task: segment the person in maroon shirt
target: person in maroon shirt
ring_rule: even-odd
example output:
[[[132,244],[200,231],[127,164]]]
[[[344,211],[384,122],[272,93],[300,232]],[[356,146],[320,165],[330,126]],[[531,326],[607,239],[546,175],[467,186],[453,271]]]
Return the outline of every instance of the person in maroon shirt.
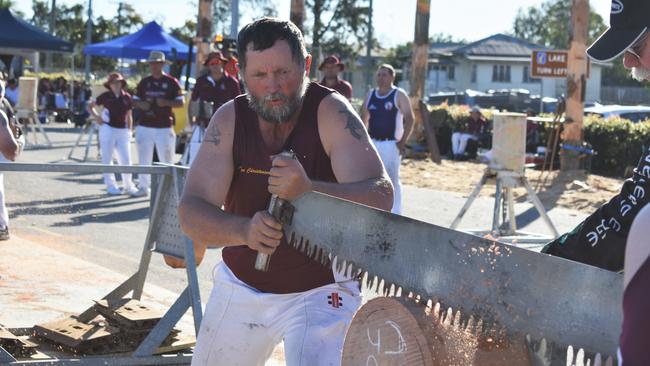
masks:
[[[166,62],[164,53],[159,51],[151,51],[148,61],[152,74],[142,79],[138,85],[134,99],[135,107],[140,110],[139,124],[136,128],[136,143],[140,165],[151,165],[153,158],[153,151],[155,147],[160,163],[172,163],[175,151],[175,133],[173,129],[174,119],[172,108],[182,107],[184,102],[181,87],[177,79],[163,72],[163,67]],[[141,196],[149,194],[150,188],[150,175],[139,175],[139,188]]]
[[[130,143],[132,127],[132,114],[133,104],[131,95],[124,90],[126,82],[120,73],[112,72],[104,84],[108,90],[89,103],[88,110],[99,126],[99,135],[102,163],[112,165],[114,152],[120,165],[131,165],[131,150]],[[144,194],[136,189],[132,181],[131,174],[121,174],[124,191],[118,188],[114,173],[105,173],[103,178],[109,195],[118,195],[126,193],[132,196],[140,196]],[[94,107],[98,105],[104,107],[100,115],[96,112]]]
[[[335,90],[348,99],[351,100],[352,96],[352,87],[350,83],[338,77],[339,73],[344,71],[345,65],[340,61],[338,57],[334,55],[327,56],[319,67],[319,71],[323,72],[324,76],[320,83],[322,85]]]
[[[213,113],[226,102],[233,99],[240,94],[239,82],[234,78],[225,72],[224,68],[228,61],[219,51],[212,52],[208,55],[204,65],[209,68],[209,73],[197,79],[196,84],[193,90],[191,97],[192,102],[206,102],[210,103]],[[189,163],[192,163],[198,151],[200,144],[203,139],[203,135],[212,114],[206,115],[206,108],[199,105],[198,111],[204,113],[198,113],[193,122],[192,134],[189,147]]]
[[[215,268],[214,285],[197,339],[192,365],[263,365],[278,342],[284,341],[287,365],[340,365],[344,334],[354,312],[360,304],[359,283],[320,264],[289,245],[283,235],[281,224],[266,212],[272,193],[290,201],[308,191],[318,191],[386,210],[392,207],[392,187],[380,160],[357,113],[343,96],[307,79],[312,59],[307,53],[301,32],[293,23],[277,19],[263,18],[243,27],[238,36],[238,47],[241,69],[248,93],[226,103],[213,116],[198,154],[189,171],[179,209],[179,217],[183,231],[196,242],[223,248],[223,261]],[[272,255],[267,273],[254,270],[254,264],[258,252]],[[279,156],[280,152],[290,150],[296,154],[296,159]]]

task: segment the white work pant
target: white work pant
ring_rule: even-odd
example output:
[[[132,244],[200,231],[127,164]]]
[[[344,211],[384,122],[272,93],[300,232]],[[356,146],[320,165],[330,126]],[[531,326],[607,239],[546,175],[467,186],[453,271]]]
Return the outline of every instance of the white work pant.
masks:
[[[373,139],[372,141],[377,150],[392,183],[394,188],[394,201],[391,212],[397,214],[401,214],[401,191],[400,172],[401,158],[398,146],[396,140],[380,141]]]
[[[455,155],[460,155],[464,154],[467,144],[468,140],[477,140],[476,136],[471,134],[459,132],[454,132],[452,135],[452,153]]]
[[[286,366],[299,366],[340,365],[345,334],[354,313],[361,304],[357,281],[330,284],[304,292],[285,294],[274,294],[260,292],[237,279],[223,261],[215,267],[214,286],[207,304],[192,360],[192,366],[263,366],[277,344],[284,340]]]
[[[191,138],[189,142],[189,153],[188,166],[190,166],[196,157],[198,153],[201,143],[203,140],[205,129],[198,125],[194,125],[192,129],[192,134]]]
[[[166,128],[155,128],[140,126],[136,126],[136,144],[138,153],[139,165],[151,165],[153,160],[153,152],[155,147],[160,162],[172,164],[175,151],[175,133],[172,127]],[[139,174],[139,189],[149,189],[150,185],[151,179],[149,174]]]
[[[102,163],[112,165],[114,152],[117,158],[118,165],[132,165],[130,146],[130,140],[131,136],[129,128],[114,128],[105,123],[99,127],[99,139],[101,151]],[[113,188],[117,188],[117,182],[114,174],[103,174],[104,182],[109,189]],[[126,190],[134,188],[131,174],[121,174],[123,188]]]
[[[0,172],[0,228],[8,227],[9,221],[8,210],[7,210],[5,197],[4,180],[4,174]],[[1,153],[0,155],[0,162],[11,162],[5,158]]]

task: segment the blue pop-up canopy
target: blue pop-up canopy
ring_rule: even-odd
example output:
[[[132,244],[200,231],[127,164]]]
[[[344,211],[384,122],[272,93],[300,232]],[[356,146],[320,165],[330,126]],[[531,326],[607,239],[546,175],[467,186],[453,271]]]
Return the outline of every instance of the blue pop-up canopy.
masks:
[[[153,20],[135,33],[110,40],[102,43],[92,44],[84,47],[83,53],[88,55],[132,59],[146,59],[151,51],[161,51],[165,53],[167,59],[173,61],[174,59],[174,49],[176,54],[175,56],[177,60],[187,60],[189,49],[187,45],[163,31],[162,27]]]
[[[22,19],[16,16],[8,9],[0,9],[0,48],[7,48],[34,51],[43,51],[64,52],[68,53],[73,51],[73,45],[72,43],[56,37],[26,22]]]

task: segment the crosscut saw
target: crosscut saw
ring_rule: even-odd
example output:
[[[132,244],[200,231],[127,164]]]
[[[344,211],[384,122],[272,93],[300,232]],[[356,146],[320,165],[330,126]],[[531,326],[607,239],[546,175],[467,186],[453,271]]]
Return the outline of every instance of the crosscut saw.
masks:
[[[469,234],[422,222],[316,192],[309,192],[288,203],[281,213],[286,237],[293,246],[326,265],[333,262],[339,271],[353,276],[362,274],[366,285],[380,292],[398,292],[437,302],[488,322],[502,326],[508,333],[540,341],[544,347],[548,342],[555,346],[581,348],[589,354],[615,355],[622,322],[621,304],[623,285],[620,274],[556,257],[489,240]]]

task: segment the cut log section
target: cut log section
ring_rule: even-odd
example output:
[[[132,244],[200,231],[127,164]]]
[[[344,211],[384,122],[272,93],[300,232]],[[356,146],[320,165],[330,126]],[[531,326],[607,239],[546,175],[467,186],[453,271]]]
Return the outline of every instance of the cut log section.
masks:
[[[387,365],[429,366],[446,365],[531,365],[524,337],[517,341],[506,340],[504,333],[492,328],[484,328],[482,322],[466,317],[467,321],[462,321],[459,311],[454,314],[452,310],[440,311],[439,305],[432,307],[417,303],[411,299],[379,297],[368,302],[357,311],[346,334],[342,358],[342,365],[382,366]]]

